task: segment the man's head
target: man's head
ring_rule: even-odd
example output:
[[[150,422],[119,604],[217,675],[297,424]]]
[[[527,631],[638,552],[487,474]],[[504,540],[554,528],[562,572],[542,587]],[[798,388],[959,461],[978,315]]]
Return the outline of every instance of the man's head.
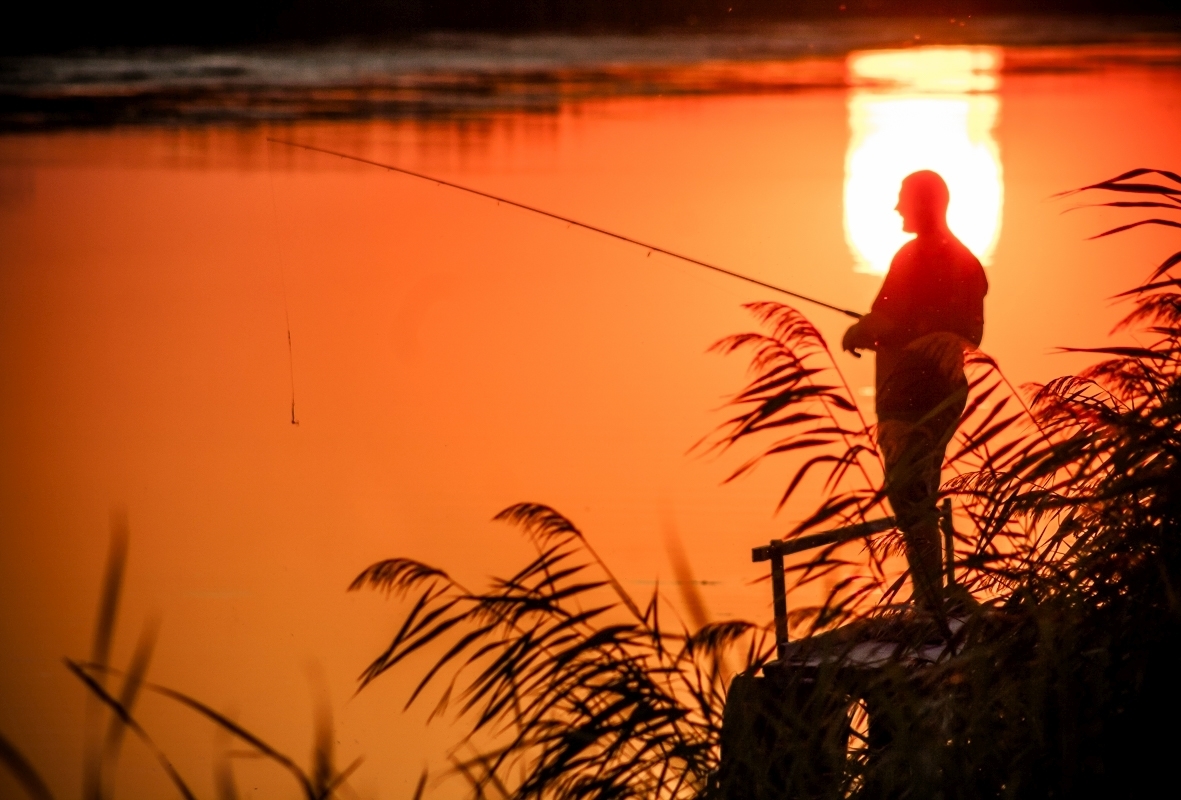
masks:
[[[941,176],[930,170],[922,170],[910,174],[903,180],[896,209],[901,216],[903,231],[921,234],[941,231],[946,228],[946,213],[949,201],[949,190]]]

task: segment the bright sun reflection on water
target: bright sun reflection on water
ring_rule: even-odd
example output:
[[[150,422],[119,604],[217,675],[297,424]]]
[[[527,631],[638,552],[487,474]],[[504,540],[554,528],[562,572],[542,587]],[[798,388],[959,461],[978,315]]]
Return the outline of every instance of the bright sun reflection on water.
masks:
[[[950,228],[987,266],[999,237],[1003,192],[1002,167],[993,132],[1000,108],[996,92],[1002,51],[988,47],[939,47],[890,52],[851,53],[847,64],[853,89],[849,99],[850,140],[846,163],[844,197],[846,237],[859,272],[885,273],[894,253],[908,238],[894,209],[901,180],[915,170],[932,169],[944,176],[952,195],[948,215]]]

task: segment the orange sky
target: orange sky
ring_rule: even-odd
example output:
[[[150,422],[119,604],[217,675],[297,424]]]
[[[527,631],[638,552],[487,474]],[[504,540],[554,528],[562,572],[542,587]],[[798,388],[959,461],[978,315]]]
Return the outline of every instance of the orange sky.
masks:
[[[743,378],[744,362],[704,354],[710,342],[752,326],[739,304],[769,294],[618,243],[442,188],[316,155],[268,149],[263,129],[67,133],[0,137],[0,604],[0,728],[44,768],[61,797],[77,794],[82,692],[60,665],[61,655],[86,655],[112,503],[130,508],[132,550],[117,661],[127,659],[139,621],[152,612],[164,620],[154,676],[224,709],[298,757],[310,747],[309,661],[323,665],[337,709],[342,756],[369,755],[352,784],[366,797],[404,796],[451,735],[442,725],[423,733],[419,715],[399,716],[406,684],[387,678],[348,702],[355,677],[391,633],[397,609],[378,597],[344,594],[350,578],[375,559],[401,554],[440,564],[471,583],[516,566],[528,551],[513,531],[487,522],[498,509],[522,499],[549,503],[573,518],[637,593],[671,576],[660,532],[668,519],[676,526],[714,615],[766,615],[769,599],[748,549],[784,531],[804,507],[771,516],[785,473],[771,463],[737,484],[718,486],[737,460],[686,457],[687,448],[725,418],[717,409]],[[879,278],[855,272],[843,229],[843,177],[849,139],[847,92],[828,90],[778,96],[621,100],[478,124],[341,124],[283,128],[283,135],[419,169],[600,224],[839,304],[867,308]],[[1050,194],[1138,166],[1181,166],[1181,81],[1177,73],[1130,68],[1097,73],[1003,75],[995,137],[1005,173],[1002,230],[992,260],[985,343],[1016,383],[1077,369],[1085,357],[1047,355],[1056,344],[1098,345],[1122,312],[1105,299],[1139,279],[1175,245],[1156,231],[1085,243],[1116,215],[1064,209]],[[212,732],[167,706],[147,704],[143,719],[205,794]],[[156,769],[131,745],[125,782],[148,793],[163,785]],[[290,426],[283,281],[293,337],[298,427]],[[246,765],[257,798],[286,785],[284,777]],[[870,360],[841,359],[854,387],[870,385]],[[839,339],[845,318],[807,309],[830,339]]]

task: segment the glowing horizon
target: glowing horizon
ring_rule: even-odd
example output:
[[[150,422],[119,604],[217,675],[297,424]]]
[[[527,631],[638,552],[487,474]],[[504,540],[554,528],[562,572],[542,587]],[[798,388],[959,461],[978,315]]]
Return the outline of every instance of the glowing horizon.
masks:
[[[851,132],[845,166],[844,207],[845,235],[858,272],[885,273],[896,250],[911,237],[903,231],[895,207],[900,183],[907,174],[929,168],[943,175],[951,194],[948,218],[951,230],[988,266],[1000,235],[1003,200],[1003,176],[999,150],[993,134],[1001,106],[996,92],[1002,51],[992,47],[934,47],[903,51],[854,53],[849,56],[848,68],[853,88],[848,103]]]

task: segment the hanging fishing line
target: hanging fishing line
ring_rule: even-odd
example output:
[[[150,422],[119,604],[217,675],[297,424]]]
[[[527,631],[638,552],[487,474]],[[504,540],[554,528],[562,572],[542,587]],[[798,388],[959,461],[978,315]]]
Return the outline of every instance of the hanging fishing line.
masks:
[[[268,142],[320,153],[380,168],[465,192],[550,218],[622,241],[648,250],[650,255],[655,252],[747,282],[857,319],[862,318],[860,313],[831,304],[688,256],[583,222],[539,208],[418,172],[356,156],[306,144],[268,137]]]
[[[296,416],[295,403],[295,392],[292,336],[285,273],[285,259],[282,243],[283,237],[279,235],[279,219],[273,174],[273,165],[271,159],[271,149],[268,145],[267,151],[268,173],[271,194],[273,219],[272,227],[276,241],[285,317],[289,360],[290,395],[291,397],[290,414],[291,425],[298,426],[299,422]],[[276,141],[268,138],[268,142]]]

